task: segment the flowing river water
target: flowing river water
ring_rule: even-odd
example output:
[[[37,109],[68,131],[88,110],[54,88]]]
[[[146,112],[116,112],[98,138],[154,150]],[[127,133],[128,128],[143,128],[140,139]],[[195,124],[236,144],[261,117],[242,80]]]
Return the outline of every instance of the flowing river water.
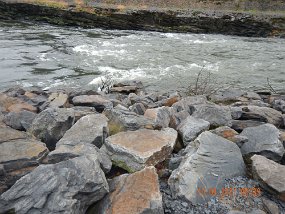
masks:
[[[181,89],[185,88],[195,79],[197,74],[201,69],[206,72],[211,72],[222,84],[230,83],[236,87],[249,89],[266,89],[268,77],[270,79],[270,83],[275,90],[285,90],[285,40],[277,38],[250,38],[219,35],[183,34],[136,31],[124,31],[51,26],[46,24],[9,21],[0,21],[0,89],[4,89],[17,84],[26,87],[35,85],[45,88],[81,87],[92,88],[98,88],[102,77],[110,78],[115,81],[134,80],[141,80],[147,89],[160,91]]]

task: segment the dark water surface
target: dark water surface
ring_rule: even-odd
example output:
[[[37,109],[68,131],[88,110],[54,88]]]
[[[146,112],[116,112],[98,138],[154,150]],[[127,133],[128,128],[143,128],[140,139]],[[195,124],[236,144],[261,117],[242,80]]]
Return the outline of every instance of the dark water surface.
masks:
[[[30,86],[35,85],[47,88],[60,87],[84,87],[97,88],[102,76],[112,78],[116,81],[129,80],[141,80],[148,89],[161,90],[180,89],[188,85],[202,68],[213,73],[219,79],[226,83],[232,82],[236,87],[256,89],[266,88],[268,76],[273,87],[278,90],[285,90],[285,40],[276,38],[252,38],[215,35],[184,34],[149,32],[124,31],[93,29],[69,28],[58,27],[36,23],[2,22],[0,24],[0,89],[6,88],[16,84],[23,86]]]

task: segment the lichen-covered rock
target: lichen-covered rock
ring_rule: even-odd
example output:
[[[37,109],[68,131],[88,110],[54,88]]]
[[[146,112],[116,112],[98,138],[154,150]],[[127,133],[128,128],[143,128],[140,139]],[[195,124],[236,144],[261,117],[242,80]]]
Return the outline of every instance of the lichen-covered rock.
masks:
[[[90,205],[104,197],[109,190],[108,184],[104,174],[99,165],[97,159],[90,156],[83,156],[55,164],[41,165],[28,174],[23,177],[19,180],[7,191],[0,196],[0,210],[4,212],[13,211],[20,214],[33,213],[37,213],[48,214],[52,213],[79,214],[84,214],[89,206]]]
[[[107,137],[109,133],[108,132],[108,118],[101,114],[90,114],[83,117],[74,124],[64,135],[58,142],[57,145],[76,145],[80,143],[86,143],[93,144],[100,148],[103,145],[105,137]]]
[[[18,113],[15,112],[11,112],[6,115],[5,116],[3,122],[4,120],[5,124],[15,129],[22,131],[28,131],[31,126],[33,121],[36,116],[36,114],[32,112],[24,110]]]
[[[47,155],[48,151],[45,144],[41,142],[31,139],[16,139],[0,143],[0,164],[3,168],[3,174],[0,173],[0,193],[10,187],[20,178],[32,170],[39,165],[40,161]]]
[[[71,109],[59,108],[48,108],[37,115],[37,116],[33,121],[30,131],[33,135],[45,143],[50,150],[54,149],[56,144],[63,136],[67,130],[71,128],[74,123],[75,117],[74,112],[75,111]]]
[[[224,126],[231,126],[232,124],[231,122],[232,118],[230,108],[226,106],[222,106],[211,104],[203,104],[199,105],[195,105],[194,109],[194,113],[191,115],[194,117],[202,119],[207,121],[210,122],[211,126],[215,127]]]
[[[230,178],[245,175],[245,167],[239,147],[232,142],[214,134],[208,131],[205,131],[196,138],[196,140],[192,143],[193,149],[190,149],[188,153],[177,169],[173,171],[168,181],[172,193],[174,197],[181,197],[195,204],[198,203],[203,203],[210,199],[211,195],[208,196],[199,194],[199,189],[203,188],[207,191],[214,188],[218,192],[220,192],[226,178]]]
[[[163,214],[162,197],[159,188],[158,176],[154,167],[147,167],[147,168],[129,175],[122,175],[113,179],[109,183],[110,189],[110,193],[108,194],[99,202],[96,205],[89,214],[142,214],[146,213],[151,214]]]
[[[144,116],[153,120],[155,128],[167,128],[169,125],[170,121],[170,117],[172,110],[171,108],[167,107],[158,107],[160,108],[147,109],[145,112]]]
[[[95,107],[95,109],[99,112],[105,111],[103,110],[107,108],[112,108],[113,106],[112,102],[104,97],[100,95],[79,95],[81,96],[77,96],[72,99],[72,103],[76,106],[84,106]]]
[[[142,169],[147,166],[155,165],[160,162],[164,161],[171,153],[173,149],[177,139],[177,132],[173,129],[167,128],[160,131],[156,130],[139,129],[141,130],[133,131],[121,132],[115,135],[111,136],[107,138],[105,143],[101,149],[107,153],[111,159],[114,165],[116,165],[130,172],[138,171]]]
[[[256,127],[252,127],[244,129],[240,135],[241,136],[245,136],[248,140],[248,141],[244,143],[241,149],[242,154],[245,155],[259,154],[276,161],[281,160],[285,151],[282,143],[280,137],[280,132],[274,125],[270,124],[265,124]]]
[[[285,166],[268,159],[266,157],[259,155],[253,155],[255,156],[251,157],[252,163],[252,172],[254,179],[258,180],[263,188],[270,192],[277,197],[282,200],[285,201]]]
[[[204,131],[208,130],[210,126],[210,123],[202,119],[194,118],[196,117],[189,116],[180,124],[178,128],[178,132],[181,136],[183,141],[184,146],[186,146],[192,141],[201,133]]]
[[[108,124],[111,136],[112,135],[118,133],[118,132],[132,130],[130,131],[137,130],[143,128],[153,129],[154,127],[154,121],[141,115],[137,115],[137,114],[128,110],[120,109],[118,106],[113,109],[108,109],[103,112],[103,113],[109,120]]]

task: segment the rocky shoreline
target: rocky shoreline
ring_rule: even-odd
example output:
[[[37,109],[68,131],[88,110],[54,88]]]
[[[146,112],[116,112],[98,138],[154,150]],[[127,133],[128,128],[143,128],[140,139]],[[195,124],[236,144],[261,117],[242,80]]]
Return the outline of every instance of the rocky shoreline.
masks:
[[[241,36],[254,37],[280,37],[285,38],[285,30],[284,26],[285,20],[283,13],[266,13],[262,11],[255,13],[221,10],[201,10],[197,9],[189,10],[162,10],[158,8],[154,10],[146,9],[139,9],[123,10],[117,7],[91,7],[75,9],[76,5],[70,5],[65,8],[61,8],[25,3],[25,1],[12,1],[0,0],[0,19],[8,20],[14,19],[25,20],[40,21],[63,26],[77,26],[89,28],[96,27],[106,29],[135,30],[188,33],[209,33]]]
[[[273,214],[285,212],[285,158],[284,154],[285,132],[285,96],[278,94],[247,92],[236,89],[216,92],[212,95],[181,96],[178,92],[161,94],[145,92],[140,82],[129,82],[114,85],[108,94],[91,90],[70,89],[47,91],[35,87],[27,88],[12,88],[0,93],[0,213],[117,213],[262,213],[269,213]]]

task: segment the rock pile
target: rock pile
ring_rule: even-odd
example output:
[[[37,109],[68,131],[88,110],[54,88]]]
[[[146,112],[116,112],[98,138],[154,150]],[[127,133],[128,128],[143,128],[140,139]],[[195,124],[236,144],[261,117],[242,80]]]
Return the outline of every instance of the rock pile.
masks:
[[[36,88],[12,88],[0,94],[0,213],[10,212],[23,213],[87,213],[91,214],[104,213],[132,214],[155,213],[280,213],[285,212],[285,189],[284,152],[285,134],[284,96],[260,94],[233,89],[226,91],[220,91],[208,97],[202,95],[182,97],[177,93],[147,93],[143,91],[141,83],[118,84],[110,90],[111,94],[105,94],[90,90],[61,90],[49,92]]]

